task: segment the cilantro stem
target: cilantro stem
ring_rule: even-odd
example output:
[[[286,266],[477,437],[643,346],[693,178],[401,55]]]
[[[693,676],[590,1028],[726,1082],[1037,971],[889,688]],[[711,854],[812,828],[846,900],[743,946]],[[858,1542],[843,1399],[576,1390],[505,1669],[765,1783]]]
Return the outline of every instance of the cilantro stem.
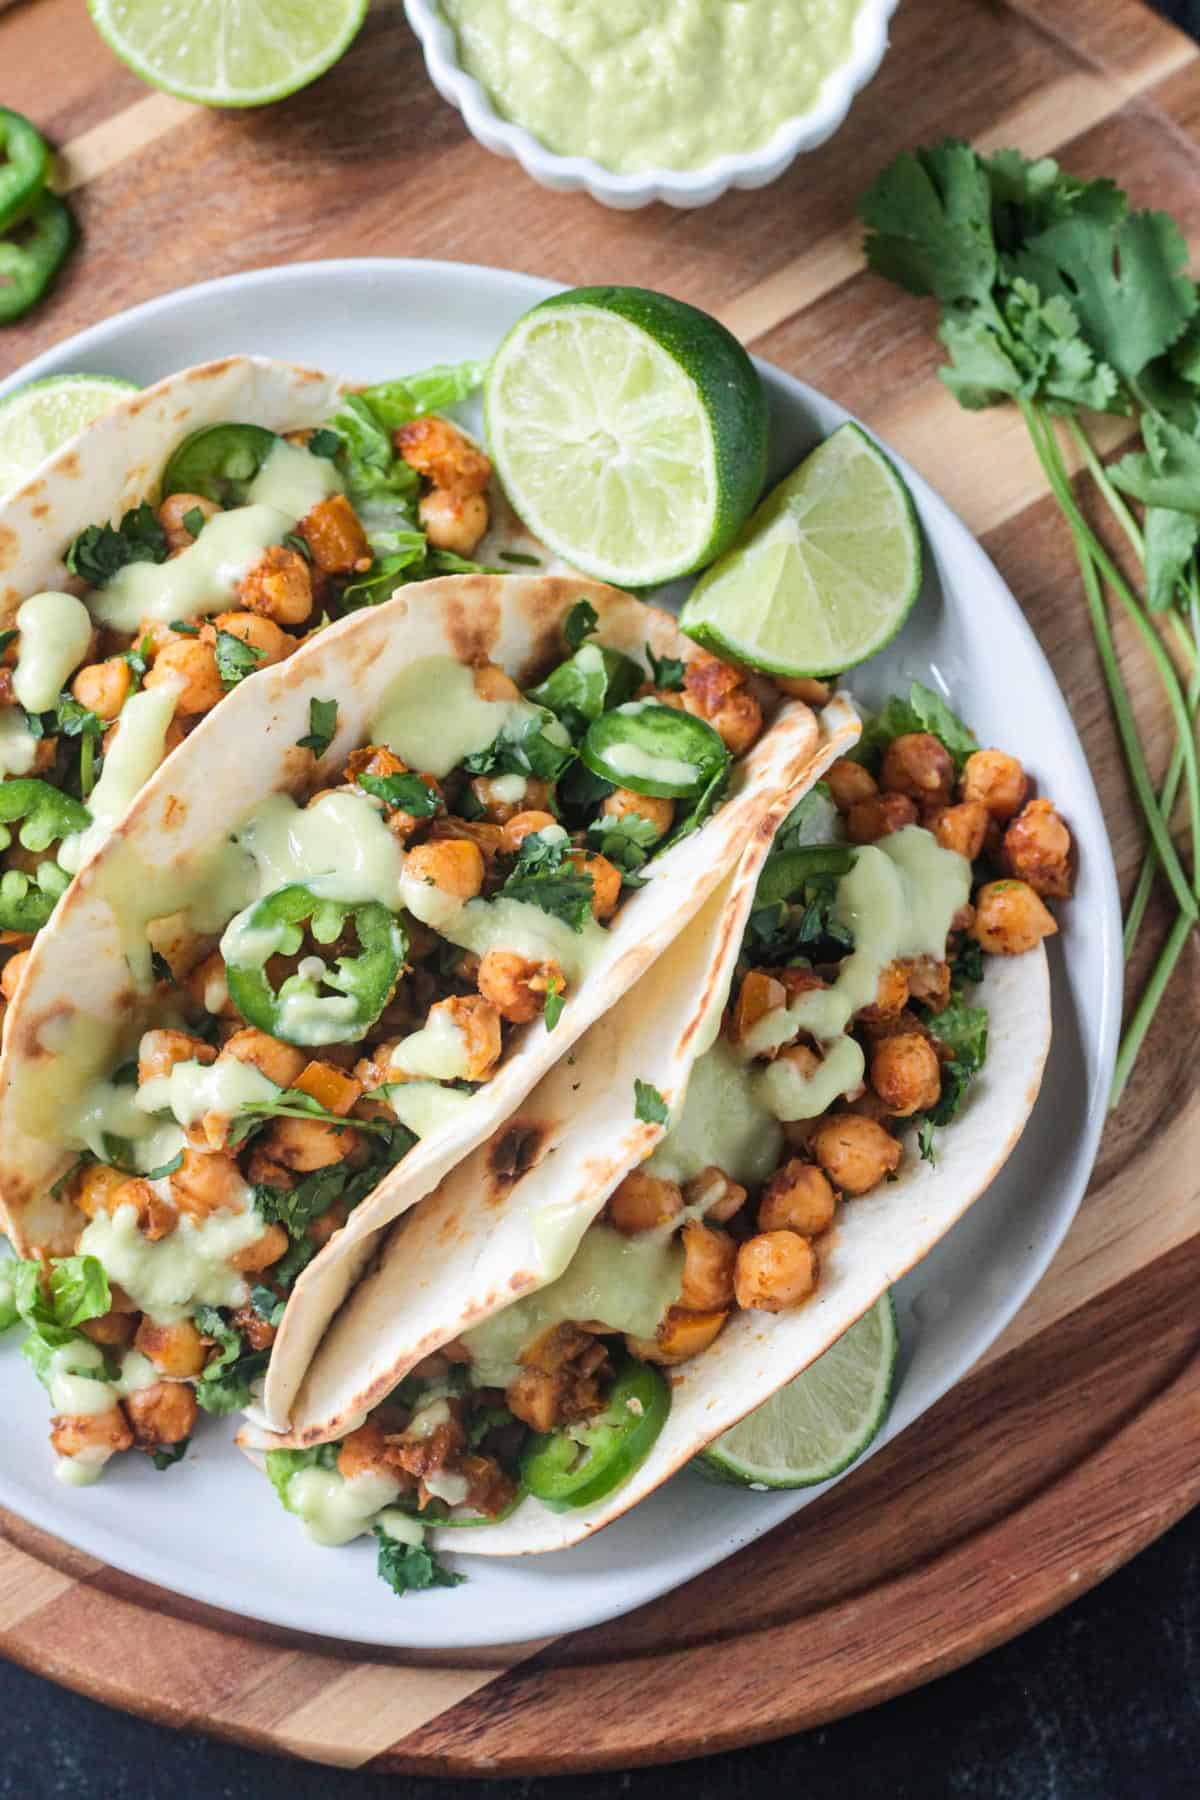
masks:
[[[1051,426],[1037,407],[1021,396],[1019,404],[1041,465],[1071,528],[1100,659],[1131,776],[1151,838],[1183,914],[1194,921],[1199,911],[1161,812],[1138,736],[1131,701],[1118,663],[1098,577],[1095,553],[1099,546],[1076,505]],[[1151,631],[1161,655],[1166,656],[1155,634]],[[1167,662],[1172,681],[1175,675]]]
[[[1192,921],[1181,913],[1176,920],[1153,972],[1138,1002],[1133,1016],[1124,1032],[1115,1065],[1109,1100],[1110,1111],[1119,1104],[1141,1048],[1161,1000],[1192,929]]]
[[[1140,563],[1144,563],[1145,547],[1143,534],[1121,494],[1112,483],[1089,437],[1074,415],[1069,415],[1066,421],[1069,430],[1083,457],[1085,465],[1101,491],[1115,519],[1124,533]]]
[[[1152,849],[1143,862],[1135,890],[1128,909],[1123,936],[1124,954],[1127,962],[1133,952],[1153,886],[1157,860]],[[1177,798],[1183,765],[1183,748],[1177,742],[1159,798],[1160,808],[1165,819],[1169,820]],[[1200,662],[1194,661],[1187,693],[1187,703],[1194,724],[1200,705]],[[1194,634],[1200,636],[1200,585],[1193,570],[1188,581],[1191,588],[1190,607]],[[1200,847],[1193,845],[1193,858]]]

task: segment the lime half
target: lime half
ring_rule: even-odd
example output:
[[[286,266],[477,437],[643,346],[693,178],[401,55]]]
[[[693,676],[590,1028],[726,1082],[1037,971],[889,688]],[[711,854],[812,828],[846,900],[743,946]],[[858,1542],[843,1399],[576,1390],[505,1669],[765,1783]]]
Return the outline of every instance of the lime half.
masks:
[[[143,80],[185,100],[216,107],[251,107],[279,100],[312,82],[340,58],[357,33],[366,14],[368,0],[170,0],[88,0],[92,19],[106,44]]]
[[[111,409],[124,394],[136,391],[134,384],[108,376],[84,374],[70,374],[44,378],[17,390],[0,402],[0,496],[9,493],[31,476],[43,460],[97,417]]]
[[[825,676],[849,669],[882,649],[902,626],[916,599],[921,579],[921,539],[910,494],[887,457],[859,427],[849,423],[838,429],[777,486],[758,509],[731,551],[699,580],[681,613],[681,628],[704,646],[768,673],[792,677]]]
[[[695,1461],[703,1473],[727,1483],[760,1488],[795,1488],[821,1483],[842,1472],[858,1459],[880,1430],[891,1402],[898,1340],[895,1311],[889,1292],[805,1371],[709,1446]]]
[[[629,587],[647,586],[690,572],[708,562],[730,544],[748,516],[765,480],[768,428],[765,394],[750,358],[728,331],[709,315],[665,295],[638,288],[598,287],[575,290],[543,302],[518,321],[498,349],[488,370],[485,398],[489,445],[508,498],[529,528],[567,561],[590,575]]]

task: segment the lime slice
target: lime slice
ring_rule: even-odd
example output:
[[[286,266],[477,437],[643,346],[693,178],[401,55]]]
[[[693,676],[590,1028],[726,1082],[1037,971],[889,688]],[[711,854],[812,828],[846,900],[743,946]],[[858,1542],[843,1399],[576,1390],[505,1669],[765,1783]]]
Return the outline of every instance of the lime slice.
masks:
[[[46,457],[112,406],[125,394],[136,391],[134,384],[105,375],[69,374],[44,378],[15,391],[0,402],[0,497],[26,481]]]
[[[341,57],[357,33],[366,14],[368,0],[171,0],[88,0],[91,17],[106,44],[144,81],[186,100],[217,107],[251,107],[282,99],[315,80]]]
[[[712,1478],[736,1485],[764,1488],[794,1488],[822,1483],[849,1467],[874,1439],[886,1418],[892,1393],[898,1338],[894,1304],[886,1291],[873,1307],[805,1371],[714,1442],[695,1460],[699,1469]]]
[[[627,587],[648,587],[704,565],[731,543],[749,514],[765,480],[768,428],[765,395],[752,361],[729,332],[708,315],[665,295],[634,287],[581,288],[544,301],[516,323],[493,358],[486,380],[485,403],[491,452],[508,497],[531,531],[577,569]]]
[[[849,423],[838,429],[769,494],[727,556],[702,576],[685,604],[680,619],[683,630],[706,647],[768,673],[792,677],[827,676],[851,668],[882,649],[904,624],[920,588],[922,562],[920,535],[910,494],[889,460],[858,426]]]

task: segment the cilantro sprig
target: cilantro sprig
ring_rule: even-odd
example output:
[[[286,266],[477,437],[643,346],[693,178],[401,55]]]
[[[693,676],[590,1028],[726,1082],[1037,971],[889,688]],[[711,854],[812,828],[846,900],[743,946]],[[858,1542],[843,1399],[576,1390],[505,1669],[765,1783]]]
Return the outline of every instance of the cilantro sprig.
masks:
[[[1150,843],[1126,919],[1125,952],[1131,956],[1158,870],[1173,891],[1178,917],[1124,1032],[1110,1102],[1119,1101],[1158,1003],[1200,914],[1200,864],[1187,869],[1170,832],[1170,817],[1181,787],[1185,790],[1192,845],[1200,844],[1200,773],[1193,727],[1200,698],[1200,293],[1187,272],[1187,245],[1176,223],[1163,212],[1131,210],[1128,196],[1111,180],[1075,180],[1049,158],[1029,159],[1010,149],[985,158],[964,143],[951,141],[902,154],[884,170],[860,204],[870,267],[910,292],[933,297],[942,308],[938,335],[950,357],[941,377],[963,406],[974,410],[1009,400],[1019,408],[1047,481],[1070,528],[1105,681]],[[1166,780],[1156,794],[1113,642],[1105,590],[1139,636],[1153,663],[1174,723],[1175,745]],[[1064,453],[1064,433],[1141,566],[1140,591],[1128,580],[1080,506]],[[1106,470],[1094,445],[1087,414],[1127,415],[1141,444]],[[1185,692],[1158,627],[1172,634],[1191,677]],[[1136,518],[1126,496],[1144,509]]]

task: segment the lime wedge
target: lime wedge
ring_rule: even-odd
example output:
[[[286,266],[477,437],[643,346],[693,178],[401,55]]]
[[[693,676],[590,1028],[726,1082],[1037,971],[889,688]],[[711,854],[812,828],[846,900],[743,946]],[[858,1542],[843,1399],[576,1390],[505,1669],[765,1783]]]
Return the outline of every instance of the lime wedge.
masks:
[[[108,376],[84,374],[70,374],[43,378],[13,392],[0,402],[0,497],[26,481],[46,457],[103,413],[109,410],[124,394],[135,391],[134,384]]]
[[[759,1488],[794,1488],[822,1483],[852,1465],[874,1439],[886,1418],[892,1394],[898,1339],[895,1311],[889,1292],[805,1371],[709,1446],[695,1461],[702,1473],[726,1483]]]
[[[145,81],[183,99],[215,107],[251,107],[282,99],[313,81],[341,57],[357,33],[366,14],[368,0],[171,0],[88,0],[92,20],[108,47]]]
[[[921,586],[921,537],[909,491],[885,455],[861,429],[850,422],[833,433],[769,494],[729,553],[702,576],[683,607],[682,629],[706,647],[765,672],[791,677],[827,676],[845,671],[881,650],[903,626]]]
[[[626,587],[642,588],[700,568],[730,544],[748,516],[765,480],[768,422],[763,387],[749,357],[728,331],[709,315],[665,295],[638,288],[599,287],[574,290],[543,302],[518,321],[495,353],[486,379],[485,402],[490,449],[507,496],[530,530],[576,568]]]

